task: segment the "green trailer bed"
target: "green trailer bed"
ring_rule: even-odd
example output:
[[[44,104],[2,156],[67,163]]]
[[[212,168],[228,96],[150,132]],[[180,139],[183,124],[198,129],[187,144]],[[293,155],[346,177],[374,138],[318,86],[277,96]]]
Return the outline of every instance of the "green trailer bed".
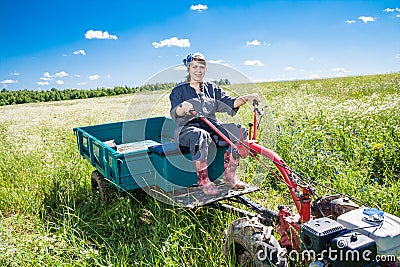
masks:
[[[76,136],[78,148],[81,155],[89,161],[104,178],[118,190],[126,191],[141,188],[145,188],[172,199],[180,205],[189,207],[203,205],[224,197],[256,190],[256,188],[248,187],[242,191],[225,190],[215,197],[204,196],[198,187],[191,187],[197,184],[197,177],[190,155],[187,150],[182,150],[174,140],[175,123],[172,119],[165,117],[153,117],[150,118],[101,124],[74,128],[73,130]],[[221,177],[223,173],[223,156],[227,147],[218,147],[209,158],[209,178],[214,181]]]

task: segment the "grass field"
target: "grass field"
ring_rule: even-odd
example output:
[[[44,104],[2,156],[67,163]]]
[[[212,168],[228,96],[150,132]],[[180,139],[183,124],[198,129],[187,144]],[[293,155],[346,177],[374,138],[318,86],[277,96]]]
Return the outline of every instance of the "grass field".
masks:
[[[0,266],[229,266],[221,251],[224,229],[238,216],[206,208],[191,210],[171,207],[149,197],[144,198],[133,192],[115,197],[110,203],[101,204],[91,191],[90,176],[93,169],[78,153],[72,127],[138,118],[154,115],[168,115],[169,104],[166,91],[113,97],[8,106],[0,107],[0,225]],[[249,86],[231,85],[228,89],[239,92],[241,87],[251,91],[258,90],[267,101],[273,118],[273,124],[267,118],[261,127],[261,137],[273,140],[267,142],[293,169],[314,181],[354,197],[367,205],[380,208],[400,217],[400,155],[400,73],[391,74],[306,81],[263,83]],[[287,189],[265,172],[251,166],[244,168],[242,163],[240,173],[249,182],[255,181],[263,189],[250,197],[273,210],[280,204],[292,204]],[[251,120],[250,112],[244,109],[238,120]],[[330,193],[326,188],[319,188],[318,195]]]

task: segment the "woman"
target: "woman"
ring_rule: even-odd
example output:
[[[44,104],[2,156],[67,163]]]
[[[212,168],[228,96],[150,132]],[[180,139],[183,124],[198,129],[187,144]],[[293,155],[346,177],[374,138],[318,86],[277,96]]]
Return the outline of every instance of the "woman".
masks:
[[[198,184],[205,194],[212,195],[218,194],[218,190],[215,184],[208,178],[207,159],[209,147],[213,142],[218,142],[218,138],[210,127],[201,120],[190,113],[193,110],[208,118],[217,128],[226,133],[223,127],[216,120],[215,112],[225,112],[234,117],[239,108],[247,102],[251,103],[255,100],[259,101],[259,96],[256,94],[251,94],[235,98],[227,95],[219,86],[213,83],[202,81],[207,71],[206,58],[200,53],[189,54],[183,61],[188,71],[187,82],[179,84],[174,87],[170,95],[171,108],[170,112],[177,125],[176,134],[179,145],[189,148],[198,178]],[[245,184],[235,176],[235,171],[239,160],[234,158],[229,149],[224,155],[224,174],[223,181],[235,188],[240,189],[245,188]]]

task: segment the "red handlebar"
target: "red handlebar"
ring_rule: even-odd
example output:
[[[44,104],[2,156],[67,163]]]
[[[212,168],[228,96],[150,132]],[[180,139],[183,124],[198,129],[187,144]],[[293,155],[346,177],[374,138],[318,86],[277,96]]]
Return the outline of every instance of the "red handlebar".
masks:
[[[190,110],[190,113],[198,118],[199,118],[204,122],[219,136],[230,146],[235,150],[238,150],[237,146],[227,137],[213,124],[206,118],[202,115],[193,110],[194,109]]]

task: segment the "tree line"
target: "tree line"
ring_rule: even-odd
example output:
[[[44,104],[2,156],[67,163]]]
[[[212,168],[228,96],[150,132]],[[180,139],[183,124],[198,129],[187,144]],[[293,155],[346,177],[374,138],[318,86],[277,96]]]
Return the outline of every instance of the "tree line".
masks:
[[[52,88],[51,90],[29,90],[25,89],[21,90],[8,90],[4,87],[0,92],[0,106],[28,103],[39,102],[46,102],[66,100],[91,98],[98,97],[119,95],[126,94],[133,94],[137,92],[144,91],[166,90],[171,89],[175,86],[175,83],[157,83],[153,84],[149,84],[136,87],[121,86],[117,86],[113,88],[101,88],[84,90],[86,89],[68,89],[60,90],[56,88]],[[229,79],[221,79],[218,81],[212,81],[220,85],[226,85],[230,84]]]
[[[133,94],[140,91],[145,91],[164,90],[173,88],[174,83],[157,83],[137,87],[119,86],[112,88],[101,88],[85,90],[83,89],[70,89],[58,90],[57,88],[53,88],[50,90],[44,90],[40,91],[34,90],[8,90],[4,88],[0,91],[0,106],[19,104],[37,102],[45,102],[66,100],[91,98],[98,97],[119,95],[126,94]]]

